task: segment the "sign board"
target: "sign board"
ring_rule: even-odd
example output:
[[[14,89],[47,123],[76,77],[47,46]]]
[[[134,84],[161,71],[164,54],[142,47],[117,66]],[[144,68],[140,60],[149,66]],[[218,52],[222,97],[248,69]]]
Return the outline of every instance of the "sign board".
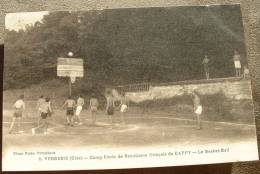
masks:
[[[83,77],[84,75],[83,59],[77,58],[58,58],[57,61],[57,76],[62,77]]]

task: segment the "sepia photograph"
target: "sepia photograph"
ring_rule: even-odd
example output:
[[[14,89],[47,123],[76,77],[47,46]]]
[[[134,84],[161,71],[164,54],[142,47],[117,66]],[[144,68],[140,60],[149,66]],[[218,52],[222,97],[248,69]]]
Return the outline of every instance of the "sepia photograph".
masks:
[[[229,5],[128,8],[78,11],[50,11],[7,13],[5,19],[5,48],[3,83],[3,146],[2,167],[4,171],[21,171],[107,169],[174,166],[258,160],[258,155],[254,108],[252,97],[250,72],[247,59],[247,55],[241,9],[239,4]]]

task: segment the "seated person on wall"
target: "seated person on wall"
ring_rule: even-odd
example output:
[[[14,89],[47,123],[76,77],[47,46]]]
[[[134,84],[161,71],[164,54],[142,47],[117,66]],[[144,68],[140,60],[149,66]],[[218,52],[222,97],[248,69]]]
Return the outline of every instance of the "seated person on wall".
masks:
[[[250,73],[248,67],[245,65],[244,67],[243,78],[246,79],[250,78]]]

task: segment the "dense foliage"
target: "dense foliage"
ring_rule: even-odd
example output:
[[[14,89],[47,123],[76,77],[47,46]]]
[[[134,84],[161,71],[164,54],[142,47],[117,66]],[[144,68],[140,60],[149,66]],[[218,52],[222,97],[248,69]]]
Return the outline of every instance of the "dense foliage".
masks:
[[[79,85],[94,89],[97,85],[101,87],[114,85],[145,82],[163,82],[193,79],[200,79],[204,78],[202,62],[204,56],[207,55],[210,59],[210,76],[213,78],[233,76],[234,72],[233,62],[232,58],[234,50],[238,50],[242,58],[242,62],[246,63],[245,59],[246,55],[244,44],[244,38],[240,7],[238,6],[214,6],[210,7],[186,7],[162,8],[118,9],[110,10],[79,12],[52,12],[45,16],[42,21],[34,24],[34,26],[28,26],[26,30],[14,31],[7,31],[5,41],[4,89],[27,87],[28,85],[38,83],[44,80],[56,78],[56,67],[57,57],[67,57],[67,52],[72,51],[75,57],[84,58],[85,76]]]

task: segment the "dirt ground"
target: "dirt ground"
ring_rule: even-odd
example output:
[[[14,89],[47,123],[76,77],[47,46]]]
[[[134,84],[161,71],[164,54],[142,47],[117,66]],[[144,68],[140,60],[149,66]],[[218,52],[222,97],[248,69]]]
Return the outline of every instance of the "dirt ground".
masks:
[[[131,146],[169,145],[187,145],[202,144],[219,143],[223,142],[227,143],[231,142],[250,141],[255,141],[255,125],[204,121],[202,130],[196,130],[196,122],[194,119],[184,119],[177,116],[162,115],[153,113],[145,114],[141,114],[127,113],[125,116],[125,124],[121,123],[119,112],[116,112],[114,116],[114,128],[111,127],[110,120],[104,112],[100,110],[97,116],[97,125],[91,125],[91,118],[88,110],[84,110],[82,113],[82,117],[83,125],[71,127],[66,126],[66,122],[65,111],[56,110],[54,115],[48,119],[49,125],[48,134],[44,135],[40,133],[33,135],[31,129],[36,126],[38,117],[36,113],[26,117],[23,117],[22,124],[23,133],[8,134],[8,128],[11,122],[11,111],[5,110],[4,112],[3,127],[3,147],[33,147],[37,146],[52,147],[71,147],[94,146],[103,146],[116,147],[120,146],[124,147]],[[192,114],[188,117],[192,118]]]

